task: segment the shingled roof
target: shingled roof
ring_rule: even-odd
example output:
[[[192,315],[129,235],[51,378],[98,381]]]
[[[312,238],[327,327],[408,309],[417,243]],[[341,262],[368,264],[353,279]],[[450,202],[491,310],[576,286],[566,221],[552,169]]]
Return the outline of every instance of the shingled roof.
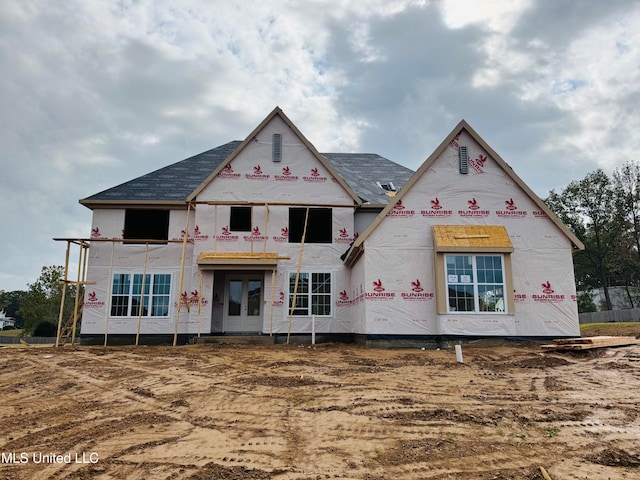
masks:
[[[196,190],[209,176],[242,142],[233,141],[178,162],[80,200],[81,204],[91,208],[101,205],[136,203],[184,204],[188,196]],[[392,183],[398,191],[408,180],[414,172],[409,169],[376,154],[342,153],[323,153],[322,155],[333,167],[354,192],[362,199],[363,203],[386,204],[391,198],[386,190],[379,187],[376,182],[383,184]]]
[[[406,183],[413,174],[412,170],[376,154],[342,153],[322,153],[321,155],[328,160],[345,181],[363,201],[363,203],[380,204],[387,204],[391,198],[387,191],[376,184],[392,184],[397,191]]]

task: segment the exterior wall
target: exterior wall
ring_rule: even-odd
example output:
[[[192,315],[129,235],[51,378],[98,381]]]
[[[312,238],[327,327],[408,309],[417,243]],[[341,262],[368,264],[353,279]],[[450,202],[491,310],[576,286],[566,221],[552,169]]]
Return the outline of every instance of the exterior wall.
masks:
[[[332,317],[316,317],[316,330],[320,333],[338,333],[351,332],[352,328],[348,305],[338,303],[338,293],[349,289],[350,270],[345,267],[340,257],[354,240],[354,216],[353,199],[312,154],[301,141],[279,117],[275,117],[255,138],[198,196],[198,202],[212,202],[197,205],[194,231],[189,233],[194,240],[193,285],[199,283],[200,272],[195,262],[201,252],[275,252],[290,259],[279,261],[274,284],[270,270],[264,273],[264,302],[263,333],[285,333],[289,331],[288,299],[289,289],[289,274],[296,272],[300,255],[300,243],[288,243],[289,209],[291,205],[313,204],[332,208],[332,244],[305,243],[302,256],[301,272],[332,272]],[[230,211],[235,200],[239,206],[246,202],[253,202],[252,213],[253,232],[234,232],[230,230]],[[282,133],[283,153],[281,162],[271,162],[272,133]],[[311,317],[296,317],[291,320],[291,333],[311,332]],[[216,274],[214,285],[217,301],[216,308],[220,308],[222,290],[219,283],[224,281],[223,274]],[[214,319],[214,331],[221,327]],[[204,295],[210,295],[212,289],[203,290]]]
[[[137,334],[140,319],[140,334],[173,334],[180,295],[180,282],[183,244],[179,241],[187,222],[187,210],[171,210],[169,221],[169,239],[179,242],[162,244],[150,244],[148,248],[143,244],[121,244],[125,213],[124,209],[98,209],[94,211],[92,226],[92,239],[87,268],[87,281],[96,283],[87,285],[85,292],[85,300],[81,330],[81,334]],[[146,270],[147,274],[171,274],[170,313],[168,317],[111,317],[110,312],[112,275],[118,273],[141,274]],[[190,318],[188,310],[181,307],[178,333],[197,333],[198,326],[197,319]],[[192,276],[191,258],[193,254],[193,247],[188,242],[187,246],[183,288],[184,292],[191,292],[190,280]]]
[[[367,334],[410,334],[500,336],[564,336],[579,335],[578,318],[570,243],[566,237],[546,216],[528,196],[469,135],[464,132],[440,156],[365,241],[365,281]],[[515,305],[515,311],[504,314],[438,314],[435,300],[434,269],[433,225],[504,225],[515,250],[511,256]],[[467,145],[469,153],[469,174],[459,174],[457,145]],[[416,292],[415,281],[420,285]]]
[[[368,210],[360,210],[355,212],[354,227],[355,232],[359,235],[363,233],[375,219],[378,215],[382,209],[371,210],[367,209]]]
[[[366,240],[364,256],[349,270],[339,258],[349,247],[357,233],[362,233],[375,217],[371,211],[354,211],[352,197],[277,114],[211,183],[198,194],[196,211],[178,210],[170,211],[169,239],[177,242],[164,245],[126,245],[108,240],[122,240],[124,209],[94,209],[87,279],[96,283],[87,287],[81,334],[136,334],[139,325],[141,334],[173,334],[178,314],[178,334],[206,334],[223,332],[225,277],[233,268],[223,271],[201,270],[196,261],[202,252],[275,252],[289,259],[279,260],[275,275],[269,270],[259,272],[263,281],[262,333],[310,333],[311,316],[289,318],[289,276],[299,268],[303,272],[330,272],[332,276],[332,315],[315,319],[317,333],[497,336],[579,336],[578,320],[570,242],[502,168],[465,132],[457,137],[387,215]],[[461,314],[438,314],[437,264],[433,244],[433,225],[504,225],[516,250],[510,257],[514,293],[509,313]],[[109,315],[112,274],[145,272],[171,274],[170,308],[168,317],[114,318]],[[300,243],[288,243],[289,207],[306,205],[332,208],[332,243],[306,243],[302,252]],[[230,229],[230,211],[235,201],[239,205],[252,205],[252,232],[235,232]],[[458,145],[468,146],[470,173],[463,175],[458,172]],[[282,133],[282,162],[271,161],[273,133]],[[183,234],[189,235],[182,277]]]
[[[289,328],[289,319],[287,310],[289,273],[296,273],[301,245],[297,243],[289,243],[285,230],[288,225],[289,207],[281,205],[269,207],[268,217],[264,206],[254,206],[254,228],[258,227],[259,235],[248,232],[233,232],[228,229],[230,212],[230,205],[202,205],[197,206],[196,221],[198,236],[190,232],[194,241],[191,285],[195,288],[200,282],[201,271],[197,265],[197,257],[203,252],[276,252],[281,256],[289,257],[289,260],[279,260],[273,288],[271,271],[264,272],[264,302],[263,333],[286,333]],[[349,316],[346,310],[336,302],[339,292],[349,288],[350,270],[344,266],[340,256],[346,251],[353,239],[353,208],[343,208],[333,207],[332,211],[333,217],[333,242],[329,244],[306,243],[303,248],[301,271],[332,273],[333,317],[316,318],[316,328],[319,333],[342,333],[351,331]],[[213,298],[213,308],[222,309],[224,275],[217,273],[212,284],[213,273],[204,271],[203,276],[203,304],[207,305],[202,314],[203,329],[211,326],[212,310],[208,306]],[[291,331],[295,333],[309,332],[311,328],[311,317],[294,317]],[[214,321],[213,331],[221,331],[222,326]]]
[[[91,247],[87,278],[97,283],[87,290],[82,334],[136,334],[138,318],[110,318],[111,280],[113,273],[143,273],[146,258],[147,273],[170,273],[172,277],[171,310],[168,318],[141,318],[141,333],[173,334],[179,305],[178,333],[207,334],[223,331],[225,275],[231,271],[202,271],[196,262],[201,252],[275,252],[290,259],[279,261],[275,276],[269,271],[259,272],[263,279],[263,333],[286,333],[289,329],[288,302],[290,273],[296,273],[301,244],[288,242],[289,209],[291,205],[323,205],[332,208],[332,244],[305,243],[300,270],[304,272],[330,272],[332,276],[332,316],[316,318],[316,332],[321,333],[343,333],[352,331],[350,305],[338,302],[339,292],[350,290],[350,270],[345,267],[340,258],[354,239],[354,200],[279,116],[275,116],[212,182],[200,192],[197,201],[212,204],[199,203],[188,222],[188,239],[182,288],[180,284],[183,244],[179,242],[165,245],[150,245],[148,251],[144,245],[126,245],[110,242],[94,242]],[[95,238],[121,239],[124,226],[124,210],[94,210],[92,230]],[[252,232],[234,232],[230,230],[230,211],[234,200],[240,205],[252,202]],[[187,212],[177,210],[170,213],[169,239],[181,240],[187,224]],[[295,316],[291,323],[291,333],[305,333],[311,331],[311,317]],[[272,133],[282,133],[282,162],[272,162]]]
[[[411,335],[428,335],[437,334],[438,330],[435,301],[435,288],[431,249],[415,247],[405,248],[399,241],[394,245],[378,248],[365,245],[364,262],[364,303],[366,311],[366,333],[371,335],[388,334]],[[387,222],[383,222],[378,228],[382,227]]]

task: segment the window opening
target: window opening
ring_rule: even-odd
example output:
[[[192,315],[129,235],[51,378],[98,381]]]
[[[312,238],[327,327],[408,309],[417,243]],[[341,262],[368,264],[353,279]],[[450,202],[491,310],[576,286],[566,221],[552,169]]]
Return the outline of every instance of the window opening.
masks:
[[[123,239],[133,241],[128,243],[138,243],[134,241],[151,240],[168,240],[169,224],[169,210],[141,209],[125,209],[125,215]]]
[[[305,243],[332,243],[332,208],[309,208],[309,215],[308,219],[305,239]],[[289,243],[301,243],[305,224],[305,219],[307,208],[293,207],[289,209]]]
[[[230,219],[229,226],[231,231],[242,232],[250,232],[252,229],[252,207],[234,207],[232,206],[230,210]]]

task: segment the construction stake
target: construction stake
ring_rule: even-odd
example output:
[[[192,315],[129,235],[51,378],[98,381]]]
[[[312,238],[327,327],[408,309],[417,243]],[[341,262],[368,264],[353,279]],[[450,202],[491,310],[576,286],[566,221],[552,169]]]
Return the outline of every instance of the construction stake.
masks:
[[[546,471],[544,467],[540,466],[540,470],[545,480],[552,480],[551,478]]]

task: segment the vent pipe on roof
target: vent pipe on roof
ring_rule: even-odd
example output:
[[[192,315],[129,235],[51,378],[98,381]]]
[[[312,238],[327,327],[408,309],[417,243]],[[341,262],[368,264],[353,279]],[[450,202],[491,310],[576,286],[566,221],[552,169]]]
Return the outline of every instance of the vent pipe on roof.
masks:
[[[273,134],[272,141],[272,158],[273,162],[282,162],[282,134],[277,133]]]
[[[468,174],[468,160],[467,147],[465,146],[459,146],[459,170],[461,174]]]

